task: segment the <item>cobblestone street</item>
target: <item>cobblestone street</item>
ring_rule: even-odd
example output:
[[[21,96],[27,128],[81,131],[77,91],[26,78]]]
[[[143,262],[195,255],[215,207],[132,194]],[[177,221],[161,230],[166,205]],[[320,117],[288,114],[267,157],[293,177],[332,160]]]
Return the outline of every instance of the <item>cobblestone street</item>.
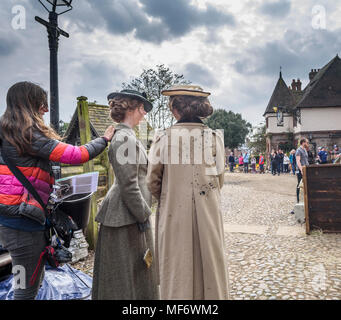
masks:
[[[236,300],[253,299],[269,300],[284,299],[324,299],[341,300],[341,234],[323,234],[319,232],[313,232],[310,236],[306,236],[304,226],[298,224],[290,213],[295,203],[295,197],[296,177],[290,175],[273,176],[269,174],[261,175],[257,174],[225,173],[225,185],[222,191],[222,208],[226,241],[230,299]],[[91,275],[93,266],[93,251],[85,261],[73,265]]]
[[[294,216],[290,214],[295,202],[295,194],[296,178],[288,175],[274,176],[269,174],[261,175],[234,173],[226,173],[225,184],[222,193],[222,209],[224,216],[224,226],[226,233],[227,255],[230,284],[230,299],[246,299],[330,299],[337,300],[341,299],[341,234],[323,234],[319,232],[314,232],[309,236],[305,235],[305,227],[295,222]]]

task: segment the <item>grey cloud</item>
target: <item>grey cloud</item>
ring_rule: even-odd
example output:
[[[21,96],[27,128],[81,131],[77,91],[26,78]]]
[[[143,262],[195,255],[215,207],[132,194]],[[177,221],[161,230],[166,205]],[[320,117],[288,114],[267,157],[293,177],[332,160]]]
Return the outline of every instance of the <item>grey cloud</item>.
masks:
[[[125,75],[122,70],[118,67],[110,64],[104,61],[90,60],[83,63],[79,66],[74,69],[77,75],[77,79],[81,79],[75,83],[73,90],[78,96],[83,95],[87,96],[91,92],[91,98],[89,95],[89,99],[95,99],[99,101],[105,102],[107,94],[111,92],[120,88],[121,83],[125,81]]]
[[[282,39],[269,42],[261,46],[256,46],[247,50],[242,53],[242,57],[237,59],[233,65],[236,71],[245,75],[258,75],[273,76],[279,72],[279,67],[282,66],[285,75],[303,78],[307,78],[309,72],[311,68],[317,68],[321,67],[340,51],[341,43],[340,29],[335,31],[319,30],[315,30],[309,34],[302,34],[298,32],[290,30],[285,33]]]
[[[290,0],[276,0],[278,1],[268,2],[268,1],[262,4],[259,9],[259,12],[265,15],[267,15],[273,17],[284,17],[288,15],[290,11],[291,7],[291,5]]]
[[[217,81],[215,78],[213,73],[209,70],[203,66],[194,63],[190,63],[185,66],[184,74],[186,79],[187,79],[193,83],[196,84],[209,87],[213,87],[217,85]]]
[[[105,20],[109,30],[115,33],[127,33],[133,31],[135,28],[148,23],[147,18],[143,13],[136,5],[135,1],[117,1],[105,0],[101,1],[101,5],[94,4],[98,9],[102,16]]]
[[[75,3],[73,10],[60,18],[64,19],[76,24],[81,30],[87,32],[92,31],[96,28],[100,28],[104,27],[110,32],[114,34],[126,34],[134,31],[136,38],[149,42],[158,43],[185,35],[196,27],[203,26],[210,28],[215,28],[226,25],[232,26],[236,26],[236,21],[233,15],[221,11],[209,4],[206,9],[201,9],[191,4],[186,0],[103,0],[99,1],[83,0],[81,4]],[[29,5],[37,13],[39,11],[44,19],[44,10],[37,0]]]
[[[19,41],[15,39],[10,39],[0,35],[0,56],[2,57],[11,55],[16,49],[18,47],[19,43]]]
[[[208,5],[206,9],[200,9],[195,6],[190,4],[187,0],[174,0],[170,1],[160,0],[130,0],[123,1],[119,0],[103,0],[99,3],[88,0],[86,0],[88,13],[83,7],[82,14],[73,13],[74,20],[81,28],[85,27],[84,21],[88,22],[87,28],[92,29],[96,27],[105,25],[110,32],[116,34],[126,34],[135,31],[136,38],[147,41],[157,43],[177,37],[183,36],[195,28],[200,26],[211,27],[217,27],[225,25],[235,26],[236,22],[234,16],[228,13],[221,12],[212,5]],[[92,19],[85,19],[83,18],[90,14]],[[78,7],[75,6],[75,12]]]
[[[146,13],[151,16],[160,18],[163,23],[167,26],[172,34],[176,36],[180,36],[190,31],[197,26],[210,26],[235,25],[236,23],[235,18],[230,14],[221,12],[211,5],[207,5],[206,9],[200,9],[192,5],[186,0],[174,0],[170,1],[152,0],[141,0],[141,2],[145,7]]]

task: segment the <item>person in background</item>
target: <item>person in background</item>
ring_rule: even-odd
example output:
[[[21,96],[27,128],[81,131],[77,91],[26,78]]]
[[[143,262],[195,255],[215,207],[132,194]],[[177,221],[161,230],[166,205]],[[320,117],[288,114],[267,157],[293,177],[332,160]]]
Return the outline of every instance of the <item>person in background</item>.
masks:
[[[275,151],[275,149],[272,149],[270,154],[269,157],[269,161],[270,159],[269,164],[270,168],[269,169],[270,172],[273,172],[272,165],[273,156]]]
[[[280,167],[282,159],[280,154],[278,151],[275,156],[275,160],[277,165],[277,173],[279,177],[281,172],[281,171]]]
[[[239,157],[238,161],[239,165],[239,169],[241,173],[242,168],[243,170],[244,162],[243,156],[242,153]]]
[[[290,157],[289,158],[291,166],[292,174],[295,175],[296,173],[296,158],[295,154],[296,150],[294,149],[292,149],[290,153]]]
[[[325,147],[322,147],[318,154],[319,162],[321,164],[326,164],[327,162],[328,154],[325,149]]]
[[[339,149],[337,145],[334,145],[334,147],[332,151],[330,152],[331,154],[331,162],[334,163],[334,162],[340,153]]]
[[[307,148],[308,149],[309,148],[309,144],[307,139],[303,137],[300,141],[300,146],[297,150],[296,153],[297,173],[297,185],[296,189],[297,199],[297,203],[299,203],[299,186],[301,181],[303,177],[303,167],[309,165]]]
[[[336,158],[333,163],[336,164],[341,164],[341,152]]]
[[[314,164],[315,162],[315,158],[313,153],[310,149],[310,147],[309,142],[306,148],[308,149],[306,149],[308,154],[308,161],[310,165]]]
[[[251,163],[252,173],[256,173],[256,159],[253,155],[251,158]]]
[[[289,173],[289,168],[290,160],[287,154],[284,154],[284,160],[283,158],[284,167],[284,171],[285,173]]]
[[[43,209],[14,176],[5,163],[1,155],[6,154],[32,184],[39,194],[45,205],[48,201],[55,181],[52,169],[52,163],[55,162],[75,165],[87,162],[102,153],[113,136],[115,130],[111,125],[105,132],[103,137],[94,140],[83,146],[75,146],[59,142],[60,137],[53,129],[45,124],[43,118],[45,113],[49,112],[47,93],[44,89],[33,83],[25,81],[14,84],[7,92],[7,108],[0,121],[1,152],[0,157],[0,242],[8,251],[12,259],[12,267],[22,266],[25,270],[24,281],[18,288],[14,288],[14,300],[34,300],[44,277],[44,266],[47,259],[43,258],[43,263],[39,263],[42,252],[48,244],[45,234],[48,228],[45,214]]]
[[[243,157],[244,165],[244,173],[248,173],[249,167],[249,156],[248,152],[245,152]]]
[[[264,157],[262,153],[260,153],[259,162],[260,174],[265,173],[264,171],[264,167],[265,161]]]
[[[279,149],[278,151],[279,167],[279,172],[282,173],[284,172],[284,154],[282,149]]]
[[[274,151],[271,155],[271,171],[273,175],[276,175],[277,171],[279,175],[278,160],[279,160],[278,155],[276,151]]]
[[[322,149],[322,147],[318,147],[317,155],[317,159],[316,159],[318,164],[321,164],[321,160],[319,155]]]
[[[234,170],[235,160],[233,152],[231,152],[228,160],[229,160],[230,173],[231,172],[235,171]]]

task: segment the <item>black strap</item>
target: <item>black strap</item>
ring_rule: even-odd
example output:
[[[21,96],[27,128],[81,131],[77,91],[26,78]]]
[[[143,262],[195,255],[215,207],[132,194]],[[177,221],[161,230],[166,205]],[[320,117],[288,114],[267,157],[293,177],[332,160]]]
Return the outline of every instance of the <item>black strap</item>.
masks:
[[[40,205],[43,209],[47,217],[48,213],[46,206],[42,200],[40,196],[36,190],[32,185],[30,182],[24,175],[13,163],[2,151],[1,155],[5,163],[13,174],[21,183],[35,199]]]

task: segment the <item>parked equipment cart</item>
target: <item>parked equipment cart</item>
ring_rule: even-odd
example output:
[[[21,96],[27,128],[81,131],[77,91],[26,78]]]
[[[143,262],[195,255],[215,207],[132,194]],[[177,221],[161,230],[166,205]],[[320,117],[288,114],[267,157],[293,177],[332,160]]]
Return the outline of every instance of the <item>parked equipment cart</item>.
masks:
[[[341,164],[328,164],[324,165],[312,165],[304,168],[304,173],[303,177],[304,185],[304,194],[306,229],[306,233],[309,234],[312,230],[317,229],[327,233],[332,233],[341,232]]]

